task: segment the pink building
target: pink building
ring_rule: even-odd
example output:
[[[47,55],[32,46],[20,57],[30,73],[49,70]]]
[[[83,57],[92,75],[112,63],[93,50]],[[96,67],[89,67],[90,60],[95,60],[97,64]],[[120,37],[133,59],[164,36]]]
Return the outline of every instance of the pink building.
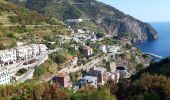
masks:
[[[87,46],[86,45],[83,49],[84,55],[88,57],[92,55],[93,55],[93,49],[91,47]]]
[[[60,73],[57,75],[56,76],[54,79],[54,80],[58,85],[66,88],[70,86],[70,78],[68,73]]]

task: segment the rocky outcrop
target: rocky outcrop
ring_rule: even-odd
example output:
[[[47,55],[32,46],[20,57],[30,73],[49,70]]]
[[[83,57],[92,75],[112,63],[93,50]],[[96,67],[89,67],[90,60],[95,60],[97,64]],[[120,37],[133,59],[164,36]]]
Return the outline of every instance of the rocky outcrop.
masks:
[[[106,31],[106,32],[114,35],[119,35],[117,34],[125,32],[130,34],[130,35],[129,39],[130,38],[132,42],[140,42],[145,41],[154,40],[158,38],[158,34],[157,33],[150,24],[142,22],[130,16],[127,16],[122,19],[110,21],[109,22],[105,19],[102,19],[98,24],[102,26]]]

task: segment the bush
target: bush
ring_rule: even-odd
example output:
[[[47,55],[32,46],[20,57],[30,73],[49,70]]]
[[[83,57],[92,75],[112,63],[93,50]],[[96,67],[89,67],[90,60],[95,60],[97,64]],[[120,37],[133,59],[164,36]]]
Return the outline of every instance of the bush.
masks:
[[[18,76],[20,76],[27,72],[27,69],[23,68],[19,70],[16,74]]]
[[[34,72],[34,76],[37,77],[38,77],[46,73],[47,71],[47,69],[43,67],[39,66],[40,67],[36,67]]]

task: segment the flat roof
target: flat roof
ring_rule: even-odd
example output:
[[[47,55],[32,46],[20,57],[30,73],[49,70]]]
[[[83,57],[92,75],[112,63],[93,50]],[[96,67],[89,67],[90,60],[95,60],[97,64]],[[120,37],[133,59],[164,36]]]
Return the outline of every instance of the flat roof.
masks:
[[[64,73],[60,73],[55,76],[57,77],[65,77],[69,75],[68,73],[62,72]]]
[[[91,76],[86,76],[82,78],[89,81],[96,81],[97,79],[97,77]]]

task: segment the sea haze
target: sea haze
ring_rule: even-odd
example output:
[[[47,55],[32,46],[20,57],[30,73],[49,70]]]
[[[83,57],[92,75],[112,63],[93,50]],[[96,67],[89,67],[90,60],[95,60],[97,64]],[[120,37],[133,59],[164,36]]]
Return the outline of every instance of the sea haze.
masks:
[[[138,44],[137,47],[141,49],[142,51],[147,53],[151,53],[165,57],[169,57],[170,55],[170,22],[155,22],[153,23],[154,22],[150,23],[156,30],[158,32],[159,36],[159,38],[157,40],[153,41],[146,42]]]

